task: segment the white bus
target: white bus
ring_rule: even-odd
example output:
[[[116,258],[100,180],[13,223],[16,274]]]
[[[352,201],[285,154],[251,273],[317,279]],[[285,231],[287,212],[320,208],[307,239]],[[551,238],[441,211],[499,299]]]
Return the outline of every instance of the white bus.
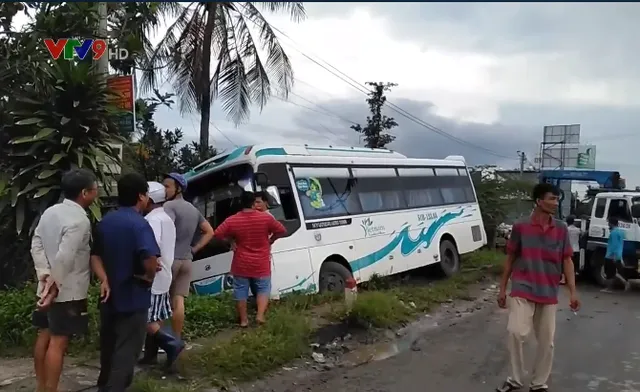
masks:
[[[359,283],[366,282],[374,274],[385,276],[437,263],[448,277],[460,269],[460,255],[479,249],[486,244],[486,236],[474,189],[463,158],[456,155],[443,160],[431,159],[412,159],[391,150],[348,147],[313,147],[305,145],[257,146],[241,147],[203,162],[185,175],[189,183],[187,197],[216,228],[227,217],[240,210],[239,195],[243,189],[265,188],[272,200],[270,213],[287,228],[287,236],[275,242],[272,248],[272,296],[276,298],[285,293],[300,291],[312,293],[343,290],[346,279],[353,278]],[[194,257],[192,287],[196,294],[216,294],[231,288],[232,278],[229,274],[232,254],[227,243],[215,239]]]

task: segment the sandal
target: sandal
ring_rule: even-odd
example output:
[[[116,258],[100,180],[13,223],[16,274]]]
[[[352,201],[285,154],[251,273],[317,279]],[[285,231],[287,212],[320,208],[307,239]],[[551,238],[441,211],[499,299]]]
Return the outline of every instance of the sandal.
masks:
[[[520,391],[521,389],[522,388],[515,385],[514,385],[508,381],[505,381],[501,387],[496,388],[496,392],[511,392]]]

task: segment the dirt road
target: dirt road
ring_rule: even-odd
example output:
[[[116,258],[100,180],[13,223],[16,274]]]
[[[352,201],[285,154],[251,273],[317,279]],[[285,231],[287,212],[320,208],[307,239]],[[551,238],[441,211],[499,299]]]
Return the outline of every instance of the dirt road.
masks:
[[[264,385],[253,390],[271,391],[350,392],[416,392],[433,391],[456,392],[491,392],[505,378],[508,366],[505,340],[506,312],[490,306],[454,323],[446,324],[423,335],[412,346],[389,359],[373,362],[354,368],[333,370],[316,377],[297,380],[289,385]],[[553,391],[640,392],[640,296],[639,292],[606,294],[593,287],[580,287],[584,307],[576,316],[569,310],[567,297],[562,297],[557,320],[556,345],[556,358],[550,386]],[[530,344],[529,354],[533,354],[534,345]]]

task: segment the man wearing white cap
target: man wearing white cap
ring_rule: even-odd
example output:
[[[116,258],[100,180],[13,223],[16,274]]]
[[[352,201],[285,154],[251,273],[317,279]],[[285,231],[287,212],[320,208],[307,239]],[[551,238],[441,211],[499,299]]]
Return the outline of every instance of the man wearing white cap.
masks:
[[[151,304],[148,314],[147,339],[146,338],[144,356],[140,362],[144,364],[152,364],[157,361],[158,347],[162,348],[167,353],[167,368],[170,368],[186,345],[170,333],[161,328],[161,323],[172,316],[171,299],[169,292],[172,280],[172,266],[175,254],[176,234],[175,224],[162,207],[166,200],[164,185],[157,182],[148,182],[149,190],[149,202],[145,211],[147,220],[153,231],[161,253],[160,261],[161,269],[155,276],[151,290]]]

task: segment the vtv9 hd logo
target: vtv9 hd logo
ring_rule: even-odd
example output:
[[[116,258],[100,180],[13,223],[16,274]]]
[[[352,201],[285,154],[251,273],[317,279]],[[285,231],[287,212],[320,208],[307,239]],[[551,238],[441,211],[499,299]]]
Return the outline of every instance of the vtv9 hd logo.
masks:
[[[64,38],[56,40],[49,38],[43,40],[46,47],[54,60],[58,60],[62,56],[63,59],[71,61],[76,57],[83,61],[91,50],[93,60],[97,60],[106,54],[109,60],[126,60],[129,56],[128,50],[124,48],[116,48],[108,47],[106,41],[102,39],[86,39]]]

